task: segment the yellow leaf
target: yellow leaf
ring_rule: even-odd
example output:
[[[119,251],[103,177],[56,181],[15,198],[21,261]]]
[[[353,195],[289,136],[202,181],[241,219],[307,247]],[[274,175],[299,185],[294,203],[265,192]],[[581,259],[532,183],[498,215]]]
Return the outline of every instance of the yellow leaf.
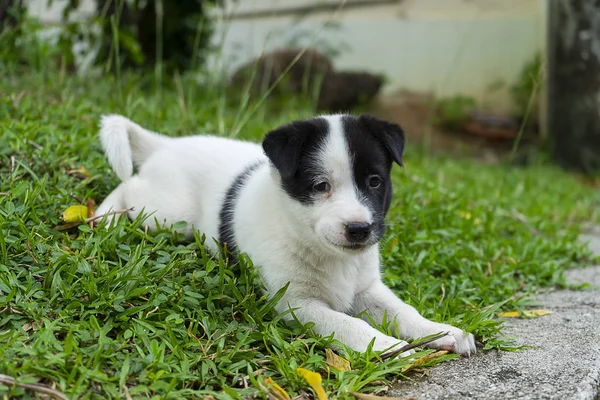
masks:
[[[288,393],[270,378],[264,378],[264,382],[268,385],[268,389],[271,394],[275,397],[280,400],[291,400],[291,399]]]
[[[353,392],[348,392],[358,400],[416,400],[413,398],[400,398],[386,397],[378,396],[370,394],[365,394]]]
[[[80,222],[84,221],[88,216],[88,207],[83,205],[75,205],[67,208],[63,213],[62,217],[65,222]]]
[[[351,369],[349,361],[343,358],[336,354],[330,349],[326,349],[326,359],[325,363],[330,367],[335,369],[339,371],[350,371]]]
[[[320,374],[307,370],[303,368],[297,368],[295,372],[304,378],[314,391],[316,393],[318,400],[328,400],[327,395],[324,390],[321,383],[322,379]]]
[[[403,368],[403,372],[405,372],[413,368],[415,368],[423,365],[427,362],[438,357],[448,354],[449,352],[445,350],[441,350],[419,358],[412,363],[412,364],[408,366]]]
[[[536,309],[538,310],[532,310],[524,311],[522,314],[525,317],[530,317],[530,318],[543,316],[547,315],[552,314],[552,311],[540,309]],[[517,311],[512,311],[510,312],[503,312],[498,314],[498,317],[511,318],[516,318],[521,316],[522,315]]]
[[[471,219],[471,213],[469,212],[460,211],[459,213],[458,211],[459,216],[461,216],[463,218],[468,220]]]
[[[468,220],[470,220],[472,219],[472,215],[470,212],[466,211],[459,211],[458,214],[461,218]],[[480,225],[481,223],[481,219],[477,218],[475,218],[474,217],[473,222],[476,225]]]
[[[89,178],[93,175],[90,174],[85,166],[81,166],[83,167],[75,168],[71,169],[67,171],[67,175],[74,176],[84,179],[85,178]]]
[[[426,362],[441,356],[448,354],[449,352],[445,350],[441,350],[443,351],[438,351],[428,355],[421,357],[413,362],[412,365],[414,367],[420,366],[426,363]]]

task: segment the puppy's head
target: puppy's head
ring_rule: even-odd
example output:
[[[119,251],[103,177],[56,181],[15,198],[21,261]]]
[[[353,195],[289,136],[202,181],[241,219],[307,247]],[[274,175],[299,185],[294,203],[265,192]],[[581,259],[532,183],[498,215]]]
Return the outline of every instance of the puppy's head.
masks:
[[[357,252],[378,243],[385,231],[385,216],[389,208],[392,196],[392,190],[390,174],[393,161],[402,166],[402,156],[404,148],[404,133],[399,126],[368,116],[332,115],[291,123],[268,133],[263,142],[263,148],[275,169],[284,193],[286,210],[303,231],[313,235],[327,248],[335,252]]]

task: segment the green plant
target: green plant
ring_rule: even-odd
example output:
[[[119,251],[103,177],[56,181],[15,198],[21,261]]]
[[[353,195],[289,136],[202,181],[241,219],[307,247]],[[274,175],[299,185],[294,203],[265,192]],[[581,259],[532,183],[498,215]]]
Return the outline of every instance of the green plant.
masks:
[[[523,67],[516,82],[509,88],[514,102],[517,115],[524,115],[528,107],[532,94],[535,96],[532,110],[537,110],[535,106],[538,101],[539,85],[541,81],[542,66],[540,53],[536,53],[532,59]]]
[[[476,108],[477,104],[476,100],[471,97],[460,95],[445,98],[435,101],[433,105],[435,112],[434,123],[452,130],[461,130],[466,122],[468,121],[469,114]]]
[[[21,0],[0,0],[0,62],[20,62],[19,53],[22,47],[19,43],[22,33],[22,24],[25,19],[25,3]]]
[[[222,0],[195,0],[176,2],[169,2],[161,0],[134,1],[130,2],[122,0],[96,0],[96,12],[94,23],[100,27],[101,34],[94,34],[89,25],[89,20],[83,23],[69,22],[69,18],[79,6],[80,0],[69,0],[63,12],[64,25],[60,35],[60,43],[71,64],[74,58],[69,53],[74,43],[85,36],[85,40],[89,41],[92,48],[97,48],[96,62],[118,72],[122,69],[133,68],[154,69],[157,65],[169,72],[180,71],[200,66],[204,61],[207,55],[213,28],[212,22],[208,16],[210,9],[223,6]]]

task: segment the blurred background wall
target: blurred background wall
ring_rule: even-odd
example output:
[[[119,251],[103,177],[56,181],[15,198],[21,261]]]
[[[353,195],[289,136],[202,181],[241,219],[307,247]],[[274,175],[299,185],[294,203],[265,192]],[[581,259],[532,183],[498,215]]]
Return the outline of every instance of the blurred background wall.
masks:
[[[546,0],[347,0],[339,11],[340,0],[225,0],[225,8],[214,10],[217,21],[213,44],[221,49],[219,56],[214,56],[209,64],[216,68],[224,68],[230,71],[269,50],[285,47],[311,45],[331,56],[337,68],[348,70],[364,70],[384,74],[387,82],[383,89],[384,94],[393,93],[399,89],[432,94],[440,98],[459,94],[471,97],[496,110],[511,110],[510,85],[517,80],[522,69],[538,53],[543,51],[545,45],[546,15]],[[30,0],[28,6],[30,14],[49,24],[59,24],[66,0],[55,0],[49,7],[46,0]],[[93,0],[81,0],[79,9],[70,18],[83,19],[94,14]]]
[[[510,109],[509,85],[515,82],[524,66],[545,46],[546,0],[406,0],[402,1],[370,0],[347,1],[342,9],[332,18],[340,3],[338,0],[243,0],[237,2],[227,1],[224,18],[214,39],[216,44],[222,42],[224,65],[231,68],[258,56],[261,52],[292,45],[307,45],[314,42],[317,48],[333,56],[336,68],[365,70],[384,74],[389,83],[382,90],[389,93],[399,89],[432,93],[439,97],[463,94],[492,105],[496,109]]]

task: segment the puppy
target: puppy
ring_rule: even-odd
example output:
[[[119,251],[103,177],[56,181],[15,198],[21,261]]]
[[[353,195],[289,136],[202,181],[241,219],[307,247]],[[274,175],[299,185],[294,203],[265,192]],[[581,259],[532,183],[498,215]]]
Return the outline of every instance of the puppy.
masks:
[[[442,332],[450,332],[447,336],[432,342],[429,346],[469,356],[476,351],[473,335],[452,326],[430,321],[399,299],[381,280],[378,244],[385,231],[385,216],[392,200],[391,169],[394,162],[402,166],[404,134],[399,126],[369,116],[331,115],[290,123],[268,133],[261,146],[254,143],[211,136],[171,138],[154,133],[121,116],[102,117],[100,136],[108,161],[122,182],[97,209],[98,216],[114,210],[134,208],[127,215],[134,219],[143,211],[167,225],[186,220],[189,226],[180,231],[191,237],[196,230],[221,242],[232,256],[244,251],[258,268],[268,293],[273,294],[289,283],[288,289],[276,308],[280,313],[291,308],[302,323],[314,322],[314,331],[322,335],[331,335],[357,351],[364,352],[374,338],[373,350],[380,351],[403,346],[406,342],[395,337],[413,339]],[[394,337],[383,334],[355,315],[365,315],[364,310],[378,323],[387,318],[394,328]],[[212,239],[205,243],[216,254],[220,249]],[[133,176],[133,166],[139,169]]]

